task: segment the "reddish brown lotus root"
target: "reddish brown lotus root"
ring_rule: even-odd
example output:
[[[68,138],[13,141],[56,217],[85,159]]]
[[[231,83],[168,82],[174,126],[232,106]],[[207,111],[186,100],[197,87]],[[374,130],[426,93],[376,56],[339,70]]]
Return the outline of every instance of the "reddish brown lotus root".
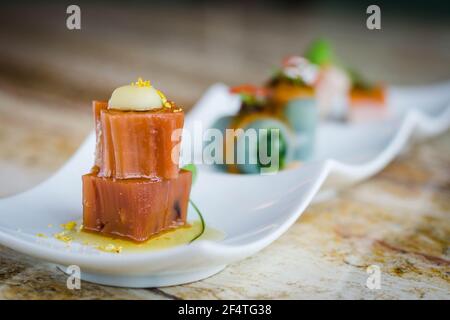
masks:
[[[106,235],[123,237],[136,241],[143,241],[160,232],[185,224],[191,183],[191,171],[180,170],[178,177],[174,179],[168,179],[157,181],[150,179],[116,179],[99,177],[94,173],[83,175],[83,191],[84,205],[83,228],[88,231],[102,232]]]
[[[94,102],[94,111],[96,127],[97,141],[96,164],[99,169],[98,175],[104,177],[114,177],[118,179],[139,178],[143,177],[148,178],[159,177],[165,179],[172,179],[178,176],[178,166],[179,150],[174,153],[174,159],[172,159],[172,150],[178,146],[181,141],[172,138],[172,132],[183,129],[184,115],[183,111],[175,112],[171,109],[165,108],[154,111],[127,111],[109,110],[106,103]]]
[[[83,226],[85,230],[142,242],[161,232],[186,224],[187,211],[192,177],[191,172],[179,169],[178,164],[180,139],[173,139],[172,134],[183,127],[184,115],[182,110],[165,102],[164,107],[146,111],[133,111],[108,109],[108,103],[95,101],[93,105],[96,133],[95,165],[90,173],[83,176]]]

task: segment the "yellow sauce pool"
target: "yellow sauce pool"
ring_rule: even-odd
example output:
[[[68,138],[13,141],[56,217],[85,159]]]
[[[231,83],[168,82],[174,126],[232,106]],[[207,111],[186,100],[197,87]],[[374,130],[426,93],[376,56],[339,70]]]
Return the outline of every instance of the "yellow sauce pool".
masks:
[[[201,230],[201,221],[195,221],[187,226],[178,228],[164,233],[145,242],[141,243],[136,243],[122,239],[114,238],[80,230],[80,223],[77,223],[76,227],[67,228],[67,225],[62,225],[64,230],[54,235],[55,238],[68,244],[76,243],[91,247],[105,252],[116,253],[124,253],[161,250],[181,245],[187,244],[199,234]],[[207,240],[222,240],[225,234],[218,230],[207,227],[202,236],[194,241]]]

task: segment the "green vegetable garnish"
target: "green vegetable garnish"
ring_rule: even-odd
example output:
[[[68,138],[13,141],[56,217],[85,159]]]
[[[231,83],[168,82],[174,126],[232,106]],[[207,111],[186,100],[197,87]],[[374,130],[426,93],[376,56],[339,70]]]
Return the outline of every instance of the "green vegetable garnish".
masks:
[[[188,164],[181,168],[183,169],[191,172],[192,174],[192,184],[194,184],[196,180],[197,176],[197,168],[195,164]]]
[[[241,93],[240,95],[242,102],[246,105],[250,106],[261,105],[264,103],[263,99],[259,98],[256,96],[251,94]]]
[[[306,52],[305,57],[311,62],[320,66],[326,64],[332,63],[334,59],[333,51],[329,42],[323,39],[318,39],[312,42],[312,43]]]
[[[189,201],[190,203],[196,211],[200,219],[201,225],[201,229],[200,233],[193,238],[189,243],[191,243],[193,242],[202,236],[205,231],[206,227],[205,221],[203,217],[203,216],[198,208],[192,200],[190,199]]]
[[[201,225],[201,229],[200,233],[193,238],[189,243],[193,242],[202,236],[205,231],[206,227],[205,221],[200,211],[193,201],[189,198],[189,202],[193,207],[197,213],[200,219]],[[197,168],[195,164],[188,164],[181,168],[188,171],[191,171],[192,175],[192,184],[194,184],[196,180],[197,176]]]
[[[307,86],[307,85],[301,77],[291,78],[285,75],[282,71],[278,70],[274,75],[273,79],[272,77],[271,85],[274,86],[278,83],[281,82],[285,82],[298,86]]]
[[[352,86],[357,89],[366,90],[370,90],[373,86],[370,82],[365,79],[361,74],[351,69],[348,69],[346,70],[351,80]]]

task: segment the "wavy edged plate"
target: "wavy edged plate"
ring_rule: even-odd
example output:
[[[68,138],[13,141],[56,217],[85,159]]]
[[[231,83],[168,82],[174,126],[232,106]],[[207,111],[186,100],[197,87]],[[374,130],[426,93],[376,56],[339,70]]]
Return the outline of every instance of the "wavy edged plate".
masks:
[[[274,241],[292,225],[314,198],[318,200],[339,189],[368,178],[381,170],[402,150],[412,137],[425,138],[444,132],[450,125],[450,82],[433,86],[412,88],[389,88],[388,93],[389,117],[382,121],[363,124],[348,124],[322,123],[319,129],[315,160],[294,169],[283,171],[273,175],[229,175],[200,166],[198,179],[190,195],[203,212],[208,225],[224,232],[226,236],[222,241],[199,240],[191,244],[155,251],[115,254],[91,250],[85,246],[74,243],[69,247],[64,243],[52,238],[37,238],[38,233],[48,233],[48,224],[58,225],[67,221],[80,219],[82,213],[81,196],[81,175],[89,170],[93,161],[94,135],[90,135],[76,153],[55,175],[29,191],[0,200],[0,244],[29,255],[63,266],[79,265],[82,278],[88,281],[115,286],[136,287],[148,287],[174,285],[203,279],[222,270],[226,265],[254,254]],[[238,107],[236,99],[229,95],[226,86],[218,84],[211,87],[187,116],[185,126],[189,131],[195,127],[195,120],[201,120],[205,128],[212,124],[217,117],[235,113]],[[195,213],[189,210],[189,220],[196,220]]]

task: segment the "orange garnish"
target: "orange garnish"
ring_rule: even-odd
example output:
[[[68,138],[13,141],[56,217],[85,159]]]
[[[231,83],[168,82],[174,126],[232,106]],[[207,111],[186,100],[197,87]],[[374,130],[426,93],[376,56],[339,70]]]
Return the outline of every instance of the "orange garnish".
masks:
[[[266,88],[253,85],[249,84],[245,84],[243,85],[237,86],[230,88],[230,92],[236,94],[246,94],[256,96],[266,96],[268,92]]]

